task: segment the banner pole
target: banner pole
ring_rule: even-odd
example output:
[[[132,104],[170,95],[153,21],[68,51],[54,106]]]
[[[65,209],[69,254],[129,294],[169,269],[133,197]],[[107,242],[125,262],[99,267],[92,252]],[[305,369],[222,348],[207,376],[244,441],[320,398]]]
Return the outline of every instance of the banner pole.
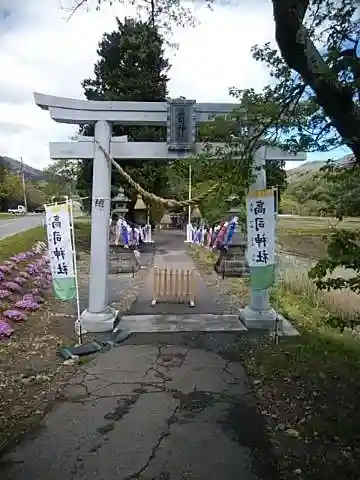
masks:
[[[76,297],[77,315],[77,319],[75,323],[75,330],[78,336],[78,343],[81,345],[83,342],[83,335],[81,321],[80,299],[79,297],[78,274],[76,254],[75,236],[74,225],[73,207],[72,202],[72,198],[67,201],[69,207],[70,219],[71,236],[73,247],[72,249],[73,253],[73,260],[75,280]]]

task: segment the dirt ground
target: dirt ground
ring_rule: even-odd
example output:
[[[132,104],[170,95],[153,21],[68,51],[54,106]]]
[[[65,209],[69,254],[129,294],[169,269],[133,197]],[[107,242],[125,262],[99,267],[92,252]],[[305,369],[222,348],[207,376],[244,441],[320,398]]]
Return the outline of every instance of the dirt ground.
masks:
[[[305,298],[283,291],[276,308],[302,333],[297,337],[282,337],[277,344],[269,336],[242,335],[237,339],[235,357],[241,360],[246,367],[257,395],[257,404],[265,422],[273,453],[277,460],[278,479],[285,480],[359,480],[360,432],[360,416],[358,407],[360,400],[360,340],[344,336],[339,329],[328,326],[329,315],[327,311],[312,307]],[[214,260],[206,250],[198,249],[192,255],[208,286],[213,288],[215,292],[221,289],[227,300],[243,307],[240,297],[232,295],[229,284],[243,296],[249,289],[246,282],[236,279],[219,280],[213,273]]]
[[[340,222],[336,218],[320,217],[302,217],[292,216],[288,217],[280,216],[278,219],[278,227],[277,236],[282,250],[288,253],[314,259],[320,259],[326,257],[326,250],[327,246],[326,241],[327,236],[335,229],[356,230],[360,230],[360,222],[358,218],[347,218]]]
[[[54,304],[50,302],[47,306],[45,311],[34,315],[28,319],[28,324],[23,326],[9,341],[0,344],[0,384],[1,388],[0,407],[0,453],[12,441],[33,427],[43,415],[62,386],[74,372],[71,366],[61,366],[55,354],[58,345],[74,344],[73,326],[74,320],[59,309],[59,316],[55,316],[52,312]]]
[[[41,310],[28,315],[27,321],[14,324],[14,334],[7,340],[0,340],[0,386],[1,390],[0,403],[0,455],[6,447],[38,423],[59,391],[74,372],[74,368],[70,366],[64,366],[56,355],[57,348],[62,345],[73,345],[76,341],[74,330],[75,313],[73,304],[57,301],[49,296]]]
[[[279,234],[279,241],[282,251],[293,254],[305,257],[305,258],[318,259],[324,258],[326,254],[326,249],[325,232],[323,236],[321,233],[316,235],[311,232],[307,234],[303,232],[301,233],[294,233],[287,231],[281,231]]]
[[[360,373],[358,366],[359,352],[348,347],[342,347],[340,343],[330,341],[317,334],[304,331],[299,339],[283,339],[277,347],[265,339],[256,346],[244,347],[243,343],[239,343],[239,356],[243,357],[249,373],[254,381],[259,400],[259,407],[268,427],[274,452],[278,460],[278,469],[282,474],[282,478],[308,480],[359,480],[359,460],[360,448],[359,437],[360,417],[357,405],[359,401]]]
[[[4,451],[11,447],[21,436],[36,427],[44,415],[59,397],[64,386],[76,370],[75,366],[64,365],[63,360],[57,356],[58,347],[75,345],[77,341],[74,329],[74,323],[76,319],[76,307],[74,302],[62,302],[55,299],[50,291],[47,300],[38,311],[28,315],[26,322],[13,322],[14,333],[8,340],[0,340],[0,458]],[[77,263],[80,291],[87,291],[89,263],[88,238],[82,242],[78,241],[81,249],[77,259]],[[139,288],[146,277],[147,269],[142,269],[137,274],[130,288],[125,291],[117,303],[117,308],[125,311],[135,299]]]

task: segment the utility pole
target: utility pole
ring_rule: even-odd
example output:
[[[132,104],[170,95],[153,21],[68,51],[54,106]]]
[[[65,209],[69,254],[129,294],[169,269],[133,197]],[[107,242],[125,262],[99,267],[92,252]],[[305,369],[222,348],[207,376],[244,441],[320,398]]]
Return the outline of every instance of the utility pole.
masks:
[[[24,205],[26,213],[28,213],[27,197],[26,192],[26,186],[24,172],[23,158],[21,155],[21,169],[22,183],[23,195],[24,201]]]
[[[192,198],[192,169],[191,164],[189,164],[188,177],[188,198],[189,202],[188,209],[188,220],[186,228],[186,238],[185,242],[188,243],[192,243],[192,239],[193,233],[192,234],[191,216],[191,212],[192,208],[190,203]]]
[[[188,184],[188,199],[189,201],[190,202],[192,198],[192,168],[190,163],[189,165]],[[191,224],[191,204],[189,203],[188,208],[188,224]]]

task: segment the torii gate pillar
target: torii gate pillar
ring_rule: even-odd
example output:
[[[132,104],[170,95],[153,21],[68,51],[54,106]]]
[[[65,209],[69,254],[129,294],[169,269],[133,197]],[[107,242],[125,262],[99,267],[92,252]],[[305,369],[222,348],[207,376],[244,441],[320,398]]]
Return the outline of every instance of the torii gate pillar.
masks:
[[[91,250],[89,284],[89,299],[88,308],[82,312],[81,319],[81,325],[84,331],[95,332],[104,332],[112,330],[118,313],[116,310],[108,306],[108,279],[109,231],[110,205],[111,177],[111,165],[97,144],[95,144],[93,168],[92,193],[92,199],[100,198],[105,200],[99,208],[93,201],[92,208],[91,237]],[[112,128],[110,123],[103,120],[95,122],[95,140],[103,147],[106,152],[110,153],[110,147]]]
[[[240,309],[239,316],[243,323],[249,328],[269,330],[273,330],[277,319],[280,321],[279,329],[283,329],[283,317],[280,315],[271,307],[268,289],[262,290],[257,290],[251,289],[250,305],[242,309]],[[262,147],[257,150],[254,156],[254,163],[253,167],[255,179],[249,188],[249,192],[266,189],[266,174],[265,170],[266,158],[266,150]]]

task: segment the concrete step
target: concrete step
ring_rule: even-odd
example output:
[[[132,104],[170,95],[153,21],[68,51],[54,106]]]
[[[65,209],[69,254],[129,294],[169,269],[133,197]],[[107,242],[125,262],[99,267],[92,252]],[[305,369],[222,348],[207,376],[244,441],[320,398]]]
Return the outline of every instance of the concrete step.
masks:
[[[121,317],[117,329],[126,329],[133,333],[178,332],[220,332],[233,331],[244,332],[248,330],[239,319],[237,315],[219,314],[193,314],[181,315],[153,314],[147,315],[125,315]]]

